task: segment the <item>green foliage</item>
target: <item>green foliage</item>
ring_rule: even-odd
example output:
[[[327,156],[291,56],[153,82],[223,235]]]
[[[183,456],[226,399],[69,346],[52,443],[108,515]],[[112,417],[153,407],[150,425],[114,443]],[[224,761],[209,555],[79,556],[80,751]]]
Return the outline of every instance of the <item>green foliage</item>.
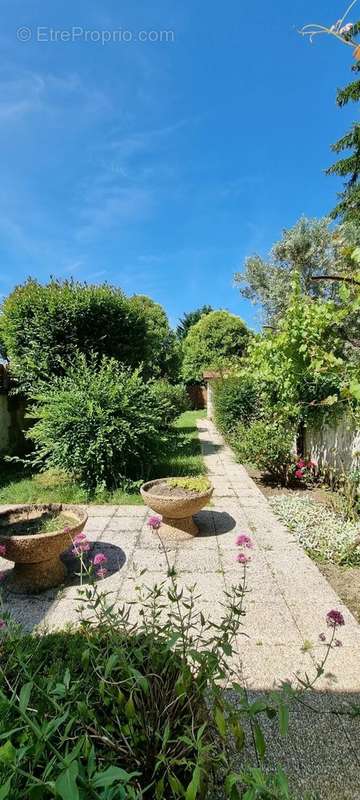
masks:
[[[91,502],[105,504],[143,504],[138,488],[129,486],[127,492],[122,489],[108,490],[100,487],[90,492],[80,485],[75,477],[61,470],[48,469],[42,472],[26,469],[18,464],[0,463],[0,504],[21,503],[42,503],[57,502],[74,504]],[[154,464],[149,477],[165,477],[169,475],[199,475],[206,472],[197,433],[196,420],[203,415],[203,412],[188,411],[180,415],[171,426],[171,448],[164,450]],[[154,389],[158,388],[156,382]]]
[[[275,497],[271,499],[271,504],[275,512],[284,524],[291,530],[298,541],[311,557],[318,561],[350,566],[359,565],[360,561],[360,555],[359,548],[354,546],[359,535],[358,524],[344,519],[344,517],[323,505],[314,501],[310,498],[295,494],[296,495]]]
[[[62,798],[66,800],[169,800],[201,800],[205,795],[209,773],[226,769],[226,749],[216,738],[216,723],[221,719],[226,737],[236,724],[239,738],[241,727],[230,705],[223,698],[218,683],[225,679],[226,655],[231,657],[243,615],[244,587],[235,587],[227,595],[227,605],[221,622],[214,624],[199,612],[194,589],[183,596],[172,577],[151,589],[139,590],[142,612],[136,625],[129,619],[130,607],[114,608],[95,587],[81,590],[83,605],[90,609],[93,622],[83,620],[80,630],[36,636],[22,636],[17,633],[0,639],[0,780],[3,800]],[[169,610],[165,620],[163,612],[167,601]]]
[[[176,477],[167,479],[167,484],[175,488],[181,488],[189,492],[203,493],[209,490],[211,486],[210,482],[207,477],[191,477],[185,476],[187,477]]]
[[[55,378],[34,397],[35,401],[31,414],[37,421],[27,434],[36,446],[33,463],[41,463],[48,468],[60,469],[75,476],[86,489],[127,487],[131,481],[138,481],[147,477],[152,466],[161,455],[168,441],[169,423],[172,411],[166,397],[161,395],[152,382],[144,383],[139,371],[132,372],[113,359],[103,358],[99,365],[88,366],[84,356],[79,356],[74,366],[69,369],[64,377]]]
[[[187,335],[191,327],[197,323],[202,317],[214,311],[210,305],[205,305],[200,308],[184,314],[179,323],[176,330],[177,335],[180,340],[184,339]]]
[[[294,279],[293,290],[289,305],[275,333],[262,336],[251,344],[246,370],[257,377],[266,387],[270,408],[277,413],[297,419],[299,415],[305,417],[321,404],[325,410],[331,396],[333,405],[337,403],[341,392],[348,384],[351,367],[345,357],[344,342],[341,327],[349,311],[348,307],[333,302],[320,300],[314,301],[302,294],[298,280]]]
[[[248,426],[240,423],[231,437],[231,441],[240,462],[247,462],[255,466],[275,480],[281,483],[287,483],[290,469],[294,457],[293,452],[295,429],[288,423],[281,421],[256,420]]]
[[[170,328],[167,316],[162,306],[146,296],[136,295],[129,299],[130,308],[135,310],[145,321],[146,334],[143,344],[144,348],[142,358],[144,365],[144,376],[149,378],[166,377],[170,380],[177,381],[180,367],[180,349],[175,335]]]
[[[154,395],[159,398],[159,400],[165,403],[167,408],[166,419],[167,423],[171,423],[181,414],[189,409],[190,403],[188,395],[184,386],[179,384],[178,385],[170,384],[168,381],[164,380],[158,380],[154,383],[153,388]]]
[[[267,323],[274,326],[287,309],[289,302],[289,282],[294,271],[298,274],[302,292],[314,298],[321,297],[326,298],[337,295],[338,283],[319,280],[313,281],[314,277],[332,274],[339,271],[339,257],[337,241],[330,228],[328,219],[309,219],[303,217],[291,228],[285,229],[281,239],[273,245],[268,261],[257,255],[246,258],[244,271],[235,275],[235,281],[239,286],[241,295],[261,306]]]
[[[169,374],[172,379],[176,377],[179,365],[179,357],[174,335],[170,330],[166,315],[162,308],[146,297],[126,298],[120,289],[106,285],[89,285],[73,281],[61,281],[53,279],[46,285],[42,285],[32,278],[19,286],[4,300],[0,317],[0,344],[4,354],[11,360],[11,372],[18,380],[19,388],[27,394],[37,388],[40,382],[65,373],[79,352],[85,355],[90,364],[95,356],[113,357],[123,364],[135,368],[142,364],[144,377],[156,377]]]
[[[228,434],[235,428],[239,422],[247,423],[251,421],[255,416],[259,415],[261,406],[260,385],[256,379],[248,373],[240,373],[239,377],[231,377],[225,378],[216,382],[214,392],[214,407],[215,421],[217,426],[223,433]]]
[[[331,148],[335,154],[345,154],[327,170],[327,174],[334,174],[347,179],[343,190],[340,194],[338,203],[333,212],[333,217],[341,217],[343,221],[354,222],[359,227],[360,219],[360,187],[359,183],[360,169],[360,125],[356,121],[348,133],[341,137]],[[344,107],[350,102],[358,102],[360,97],[360,80],[357,78],[345,87],[337,91],[337,103],[340,108]],[[358,60],[351,68],[358,75],[360,71],[360,64]],[[353,27],[352,34],[356,36],[359,32],[359,24]]]
[[[238,317],[226,311],[214,311],[205,315],[191,328],[183,342],[183,358],[182,371],[183,379],[188,383],[202,381],[204,371],[208,369],[220,369],[228,367],[241,358],[245,351],[249,337],[249,332],[242,320]]]

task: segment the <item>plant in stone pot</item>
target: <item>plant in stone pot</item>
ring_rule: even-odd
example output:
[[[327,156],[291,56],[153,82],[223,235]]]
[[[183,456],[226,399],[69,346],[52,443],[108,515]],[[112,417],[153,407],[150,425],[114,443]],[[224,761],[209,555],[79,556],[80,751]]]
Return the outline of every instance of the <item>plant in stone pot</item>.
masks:
[[[173,477],[153,480],[146,483],[141,487],[141,493],[145,503],[154,511],[162,515],[161,532],[174,538],[183,539],[195,536],[199,533],[199,529],[192,516],[200,511],[210,500],[214,489],[206,477]]]
[[[8,585],[10,590],[24,593],[41,591],[61,584],[65,578],[66,569],[59,555],[66,550],[74,539],[83,529],[87,520],[87,514],[84,509],[71,505],[53,504],[41,505],[29,504],[10,509],[0,513],[0,545],[6,559],[15,563]]]

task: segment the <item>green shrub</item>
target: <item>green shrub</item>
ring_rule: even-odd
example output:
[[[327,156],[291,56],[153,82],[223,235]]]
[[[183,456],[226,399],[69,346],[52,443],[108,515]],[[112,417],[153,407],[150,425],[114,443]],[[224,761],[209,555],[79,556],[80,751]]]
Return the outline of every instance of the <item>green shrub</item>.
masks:
[[[293,450],[295,431],[291,425],[281,421],[267,422],[263,420],[255,420],[249,427],[241,423],[233,433],[231,442],[240,461],[250,463],[281,483],[287,483],[291,466],[294,459]]]
[[[89,367],[84,356],[79,356],[75,364],[63,378],[56,378],[37,395],[30,415],[38,420],[27,435],[36,445],[33,463],[40,463],[49,468],[60,469],[75,476],[89,492],[101,488],[128,488],[130,481],[138,481],[147,477],[151,467],[164,451],[168,440],[169,419],[173,411],[166,397],[161,397],[153,382],[145,383],[138,371],[132,372],[112,359],[103,358],[98,366]]]
[[[216,382],[214,394],[214,411],[216,424],[221,431],[226,434],[234,430],[239,422],[246,423],[250,421],[258,414],[260,409],[259,384],[250,375],[244,375],[239,377],[231,377],[220,380]]]
[[[0,749],[0,783],[3,789],[7,779],[12,778],[8,799],[39,798],[127,799],[178,797],[175,787],[190,784],[195,763],[201,760],[201,752],[209,743],[209,737],[201,733],[205,704],[198,686],[188,673],[186,693],[179,691],[180,682],[186,678],[179,655],[170,651],[165,637],[154,641],[150,636],[136,635],[129,637],[97,631],[90,634],[68,631],[49,634],[42,637],[23,636],[16,641],[9,639],[0,644],[2,665],[6,665],[6,682],[0,673],[0,690],[6,693],[2,697],[0,730],[4,741],[4,732],[11,732],[11,738],[7,736],[8,747]],[[16,688],[23,699],[28,689],[33,724],[29,723],[16,702],[12,702],[9,686]],[[17,767],[14,773],[10,755],[17,752]],[[193,730],[199,733],[199,741],[190,738]],[[58,757],[59,752],[65,757],[68,751],[68,762]],[[180,737],[188,735],[187,743],[181,742]]]
[[[17,379],[21,390],[27,394],[37,389],[40,382],[56,375],[63,375],[78,353],[83,353],[90,364],[94,355],[112,357],[124,364],[133,368],[143,365],[143,373],[146,377],[173,374],[176,367],[174,360],[175,338],[170,330],[166,315],[162,308],[147,298],[127,298],[119,288],[106,285],[88,285],[81,282],[52,280],[46,286],[33,279],[29,280],[19,286],[4,300],[0,317],[0,348],[10,359],[12,373]]]
[[[184,386],[179,384],[178,385],[174,385],[163,379],[164,380],[157,380],[153,386],[155,396],[159,398],[160,401],[164,401],[167,405],[168,411],[166,417],[167,422],[170,424],[182,413],[190,409],[190,403],[188,395]]]
[[[203,381],[203,372],[209,369],[216,369],[227,368],[243,356],[249,341],[249,331],[241,318],[224,310],[219,310],[203,315],[197,323],[191,326],[182,344],[183,357],[182,370],[183,379],[187,383]]]
[[[0,631],[0,785],[2,800],[49,800],[53,797],[62,800],[175,800],[206,797],[208,780],[222,769],[223,783],[231,769],[223,741],[232,734],[243,742],[243,731],[237,710],[226,700],[218,684],[226,679],[226,657],[232,657],[243,614],[244,587],[236,586],[229,592],[222,619],[212,623],[198,610],[198,594],[193,590],[179,590],[169,565],[169,578],[149,589],[139,589],[140,613],[136,622],[130,616],[130,607],[115,604],[95,586],[81,590],[82,607],[91,611],[91,620],[82,618],[80,629],[42,635],[22,636],[8,618]]]

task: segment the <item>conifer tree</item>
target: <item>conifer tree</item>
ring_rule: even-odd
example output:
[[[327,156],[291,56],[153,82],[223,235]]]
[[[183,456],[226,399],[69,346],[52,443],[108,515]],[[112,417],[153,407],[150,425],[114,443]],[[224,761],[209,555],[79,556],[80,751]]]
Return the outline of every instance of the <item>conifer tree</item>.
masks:
[[[332,151],[343,156],[327,170],[327,174],[334,174],[346,178],[344,188],[339,197],[339,201],[332,213],[333,218],[339,217],[346,222],[354,222],[360,225],[360,122],[355,122],[348,133],[339,139],[332,147]],[[352,71],[356,74],[357,78],[337,93],[337,105],[341,108],[351,102],[358,102],[360,98],[360,63],[358,59],[352,67]],[[360,34],[360,21],[353,25],[346,35],[352,41]]]

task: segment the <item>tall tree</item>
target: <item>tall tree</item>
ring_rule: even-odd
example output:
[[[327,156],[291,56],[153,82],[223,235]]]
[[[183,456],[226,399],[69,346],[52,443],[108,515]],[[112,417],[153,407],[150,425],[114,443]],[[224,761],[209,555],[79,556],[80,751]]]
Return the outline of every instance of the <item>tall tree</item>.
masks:
[[[183,343],[183,353],[182,374],[185,381],[189,383],[203,380],[203,371],[210,369],[219,369],[229,367],[244,354],[249,338],[250,333],[245,324],[239,317],[224,310],[219,310],[205,315],[194,325],[190,329]]]
[[[343,190],[339,195],[339,202],[331,214],[335,217],[339,217],[345,221],[352,221],[360,225],[360,123],[354,122],[350,130],[333,145],[331,149],[337,154],[345,154],[326,171],[328,175],[334,174],[346,179]],[[357,78],[337,92],[337,105],[341,108],[345,106],[350,102],[358,102],[360,98],[360,77]],[[356,22],[345,35],[353,40],[360,32],[360,22]],[[360,61],[356,61],[351,70],[359,77],[360,71]]]
[[[180,340],[184,339],[188,333],[191,327],[197,323],[203,316],[208,314],[214,311],[210,305],[203,305],[202,307],[194,310],[190,312],[184,313],[183,317],[181,318],[176,330],[177,335]]]
[[[274,244],[267,259],[263,259],[260,255],[256,254],[245,259],[244,271],[235,274],[234,278],[242,296],[261,306],[265,322],[270,325],[276,324],[287,308],[290,301],[289,282],[294,271],[299,274],[302,292],[314,297],[331,297],[336,295],[338,283],[312,279],[321,276],[335,273],[338,262],[338,241],[329,227],[329,219],[309,219],[303,217],[292,227],[283,231],[282,238]]]

